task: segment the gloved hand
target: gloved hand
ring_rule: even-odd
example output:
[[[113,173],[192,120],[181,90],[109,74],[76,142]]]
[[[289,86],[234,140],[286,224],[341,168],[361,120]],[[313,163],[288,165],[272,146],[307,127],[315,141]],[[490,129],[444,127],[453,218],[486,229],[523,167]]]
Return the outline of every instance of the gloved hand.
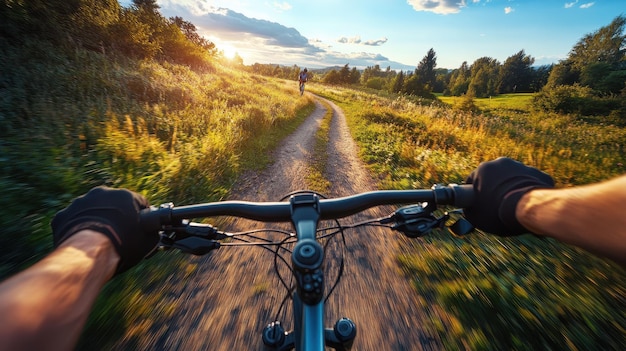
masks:
[[[57,213],[52,221],[53,239],[54,246],[58,247],[63,241],[82,230],[89,229],[102,233],[110,239],[120,257],[119,263],[116,271],[116,275],[124,272],[135,265],[156,247],[159,240],[158,233],[145,233],[142,229],[139,222],[139,211],[150,206],[148,202],[142,195],[123,189],[115,189],[104,187],[97,187],[92,189],[86,194],[77,198],[66,208]]]
[[[519,222],[516,217],[516,207],[523,195],[536,188],[554,188],[554,181],[548,174],[508,158],[499,158],[492,161],[482,163],[470,175],[466,180],[467,184],[472,184],[476,195],[474,205],[463,210],[465,217],[476,227],[490,233],[502,236],[513,236],[529,232]]]

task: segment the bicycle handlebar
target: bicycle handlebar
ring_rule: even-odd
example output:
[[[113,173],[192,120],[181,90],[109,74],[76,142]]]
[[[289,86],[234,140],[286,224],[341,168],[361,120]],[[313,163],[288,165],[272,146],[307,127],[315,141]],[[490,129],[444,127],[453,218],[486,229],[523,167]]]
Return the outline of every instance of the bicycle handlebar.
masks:
[[[474,190],[471,184],[461,185],[451,184],[447,186],[435,186],[431,189],[374,191],[362,193],[350,196],[331,199],[320,199],[319,204],[319,211],[320,219],[337,219],[349,216],[376,206],[406,203],[425,202],[433,202],[438,205],[449,205],[462,208],[469,207],[474,201]],[[141,211],[140,218],[142,227],[147,231],[158,230],[164,225],[170,225],[185,219],[219,216],[229,216],[238,217],[265,222],[291,222],[291,204],[287,202],[222,201],[210,203],[173,207],[152,208]]]
[[[364,221],[353,226],[380,225],[404,233],[407,237],[414,238],[425,235],[435,228],[442,228],[450,217],[448,212],[438,218],[432,214],[438,205],[449,205],[462,208],[470,207],[474,200],[473,186],[452,184],[447,186],[436,185],[430,190],[371,191],[350,196],[330,199],[321,199],[314,193],[305,191],[293,194],[288,202],[268,202],[226,201],[175,207],[171,204],[145,209],[140,214],[140,225],[147,231],[161,231],[161,249],[176,249],[195,255],[204,255],[221,246],[221,240],[229,238],[264,247],[274,253],[275,271],[280,281],[287,291],[287,295],[280,307],[280,312],[286,299],[292,296],[294,313],[294,331],[286,333],[278,321],[270,323],[263,331],[263,343],[273,350],[322,350],[329,346],[337,350],[350,350],[356,334],[356,327],[352,321],[346,318],[340,319],[331,330],[323,328],[325,295],[327,299],[339,281],[343,270],[343,256],[335,283],[326,291],[324,267],[324,248],[319,241],[330,240],[339,233],[343,236],[343,226],[337,222],[337,227],[322,228],[323,235],[318,235],[317,221],[347,217],[376,206],[387,205],[410,205],[399,208],[390,216]],[[276,240],[249,235],[258,242],[247,240],[244,236],[254,232],[232,233],[222,232],[209,224],[187,222],[191,219],[216,216],[238,217],[265,222],[292,222],[295,232]],[[461,218],[448,228],[456,234],[463,235],[472,230],[471,224],[463,225]],[[294,278],[289,283],[282,277],[277,265],[279,259],[288,266]],[[282,257],[280,248],[291,254],[291,262]],[[283,248],[284,244],[295,245],[290,249]],[[269,249],[267,245],[277,245],[275,249]]]

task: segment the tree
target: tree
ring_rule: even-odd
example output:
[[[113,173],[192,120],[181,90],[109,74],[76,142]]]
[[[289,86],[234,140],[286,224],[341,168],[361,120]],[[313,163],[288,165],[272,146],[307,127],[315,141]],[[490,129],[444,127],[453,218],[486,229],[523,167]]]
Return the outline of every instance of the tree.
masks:
[[[419,79],[421,83],[427,86],[431,89],[435,84],[436,77],[435,79],[436,57],[436,53],[432,47],[423,58],[418,65],[415,73],[419,76]]]
[[[618,16],[607,26],[601,28],[595,32],[584,36],[571,50],[567,59],[560,62],[553,69],[546,85],[547,88],[553,88],[562,85],[572,85],[576,83],[592,87],[600,94],[614,94],[620,92],[624,87],[624,82],[620,79],[626,72],[626,37],[624,33],[626,25],[626,16]]]
[[[161,7],[157,4],[156,0],[133,0],[132,2],[134,6],[138,9],[156,14],[159,13],[158,10]]]
[[[170,21],[178,27],[189,41],[198,46],[208,51],[212,55],[216,54],[217,50],[215,44],[201,36],[197,32],[196,26],[191,23],[187,21],[180,17],[176,16],[177,17],[171,17]]]
[[[339,72],[340,82],[343,84],[349,84],[350,82],[350,71],[349,64],[345,64],[341,69]]]
[[[580,83],[593,89],[598,92],[612,94],[619,94],[624,87],[624,83],[626,80],[626,70],[613,70],[609,63],[595,63],[587,66],[582,70],[581,75]]]
[[[365,83],[371,78],[376,77],[381,77],[383,74],[379,65],[374,65],[376,66],[370,66],[366,67],[362,75],[361,76],[362,81]]]
[[[547,83],[549,77],[554,65],[543,65],[533,69],[532,79],[531,81],[530,90],[534,92],[540,91]]]
[[[349,83],[351,84],[355,84],[359,83],[361,76],[360,72],[358,71],[356,67],[353,67],[349,75]]]
[[[326,74],[322,80],[324,83],[331,84],[340,84],[341,82],[339,73],[335,70],[334,69],[332,70]]]
[[[470,80],[470,69],[466,61],[464,61],[459,68],[453,71],[450,78],[449,89],[450,94],[454,96],[460,96],[466,93],[468,89]]]
[[[468,89],[468,92],[479,98],[492,96],[497,94],[497,87],[499,86],[500,64],[496,59],[488,57],[481,57],[474,62],[470,68],[470,77]]]
[[[431,91],[426,89],[424,85],[421,81],[418,75],[413,74],[406,77],[402,92],[411,95],[418,96],[430,99],[434,99],[435,98]]]
[[[397,93],[401,92],[404,85],[404,75],[403,71],[400,71],[396,76],[392,87],[392,91],[393,93]]]
[[[571,85],[579,81],[580,72],[576,71],[572,65],[570,61],[564,60],[555,65],[551,71],[546,84],[544,88],[550,89],[556,87],[560,85]]]
[[[112,26],[111,31],[112,40],[111,44],[115,50],[119,50],[125,55],[136,58],[154,58],[160,49],[159,43],[154,41],[151,28],[148,24],[144,23],[134,10],[126,8],[120,12],[120,20]]]
[[[117,0],[77,0],[78,7],[75,12],[71,15],[72,31],[72,36],[80,40],[82,45],[91,48],[96,48],[101,50],[104,45],[109,43],[108,33],[111,25],[119,21],[121,8]]]
[[[106,26],[116,21],[120,8],[116,0],[104,0],[100,1],[92,0],[54,1],[45,0],[11,1],[0,1],[0,37],[23,42],[25,37],[36,37],[56,43],[66,42],[70,37],[73,42],[98,42],[103,39]]]
[[[568,60],[576,70],[581,71],[587,65],[599,63],[606,63],[612,66],[616,69],[624,68],[626,51],[626,36],[624,32],[626,24],[626,16],[620,15],[613,20],[609,25],[601,28],[595,32],[584,36],[573,48],[569,54]]]
[[[432,91],[436,93],[443,93],[446,88],[449,84],[450,74],[449,70],[444,68],[440,68],[435,70],[435,82],[433,88],[432,86]]]
[[[525,54],[524,50],[522,50],[506,59],[500,71],[500,82],[499,93],[529,92],[532,79],[532,66],[535,60],[530,56]]]

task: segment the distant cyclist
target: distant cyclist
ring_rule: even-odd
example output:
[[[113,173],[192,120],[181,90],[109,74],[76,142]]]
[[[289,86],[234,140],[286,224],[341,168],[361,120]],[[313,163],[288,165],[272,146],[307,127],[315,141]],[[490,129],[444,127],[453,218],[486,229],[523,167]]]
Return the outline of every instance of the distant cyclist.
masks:
[[[308,72],[307,68],[304,68],[303,71],[300,72],[299,77],[299,88],[301,95],[303,94],[304,90],[304,85],[306,81],[307,83],[308,77]]]
[[[74,349],[94,302],[107,281],[137,264],[156,247],[159,239],[157,233],[144,233],[139,223],[139,212],[150,205],[143,196],[127,190],[98,187],[73,201],[71,205],[58,213],[52,221],[53,238],[55,250],[37,264],[0,283],[0,350],[70,350]],[[480,165],[466,180],[473,185],[476,193],[475,204],[465,209],[465,215],[476,227],[501,236],[519,235],[528,232],[557,239],[611,259],[626,267],[626,219],[623,208],[626,203],[626,175],[600,183],[577,187],[554,189],[553,179],[545,173],[508,158],[501,158]]]

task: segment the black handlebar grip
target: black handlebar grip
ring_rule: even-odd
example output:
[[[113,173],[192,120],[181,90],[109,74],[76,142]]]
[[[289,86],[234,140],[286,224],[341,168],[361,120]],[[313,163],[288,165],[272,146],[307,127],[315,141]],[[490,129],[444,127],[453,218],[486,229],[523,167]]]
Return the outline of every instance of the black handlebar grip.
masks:
[[[461,208],[466,208],[472,206],[474,202],[475,196],[475,192],[472,184],[464,184],[460,185],[454,184],[450,185],[454,193],[454,206]]]
[[[170,213],[169,209],[163,208],[159,208],[152,206],[152,207],[144,209],[140,211],[140,225],[144,232],[148,233],[152,232],[156,232],[162,229],[162,226],[166,224],[170,224],[169,213]]]

